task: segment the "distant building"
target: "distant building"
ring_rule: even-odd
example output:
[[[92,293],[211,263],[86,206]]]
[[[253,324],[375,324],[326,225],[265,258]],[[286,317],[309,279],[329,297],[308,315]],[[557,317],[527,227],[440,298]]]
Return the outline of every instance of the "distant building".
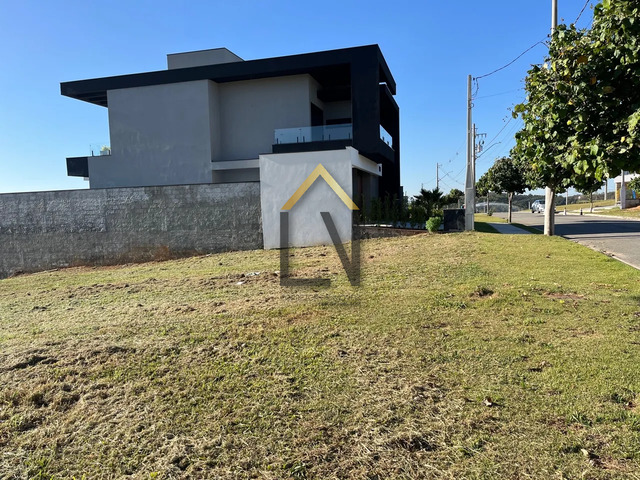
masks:
[[[636,192],[626,187],[625,204],[625,208],[634,207],[640,204],[640,192]],[[614,178],[615,188],[615,199],[617,204],[619,204],[621,200],[620,191],[621,193],[622,178],[622,174]],[[625,172],[624,179],[625,188],[629,182],[639,176],[640,174],[634,173]]]

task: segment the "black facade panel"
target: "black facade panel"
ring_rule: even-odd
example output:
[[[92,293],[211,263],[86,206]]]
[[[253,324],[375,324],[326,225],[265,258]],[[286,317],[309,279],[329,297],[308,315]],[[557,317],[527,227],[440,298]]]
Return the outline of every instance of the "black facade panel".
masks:
[[[66,158],[67,168],[67,175],[72,176],[88,178],[89,177],[88,162],[88,157],[70,157]]]
[[[285,153],[307,152],[318,151],[338,150],[352,145],[354,141],[345,139],[343,140],[336,140],[313,142],[282,144],[274,144],[272,147],[272,153],[276,154]]]

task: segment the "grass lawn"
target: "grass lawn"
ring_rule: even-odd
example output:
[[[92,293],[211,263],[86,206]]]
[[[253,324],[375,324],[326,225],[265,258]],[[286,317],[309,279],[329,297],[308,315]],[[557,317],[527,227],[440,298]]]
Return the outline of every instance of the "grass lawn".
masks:
[[[363,242],[362,287],[350,287],[333,247],[296,249],[290,264],[301,277],[324,276],[334,280],[330,288],[280,288],[278,280],[278,251],[236,252],[168,262],[108,268],[78,268],[0,280],[0,478],[260,478],[453,479],[640,478],[640,272],[574,243],[540,235],[490,235],[473,232],[368,240]]]
[[[496,216],[490,216],[486,214],[477,214],[477,212],[474,216],[475,231],[483,233],[500,233],[489,223],[506,223],[506,220]]]
[[[562,212],[565,208],[569,211],[573,211],[583,209],[583,212],[589,212],[591,205],[588,201],[584,203],[580,203],[565,205],[562,200],[557,203],[556,208],[557,212]],[[615,204],[615,199],[604,200],[594,201],[593,204],[594,207],[612,206]]]
[[[486,214],[476,213],[474,216],[475,222],[488,223],[506,223],[506,220],[500,217],[494,215],[490,215],[492,216]]]
[[[506,219],[499,217],[495,216],[491,216],[484,214],[475,214],[474,218],[475,228],[476,232],[487,233],[500,233],[489,223],[507,223]],[[518,223],[513,222],[512,225],[525,230],[533,234],[543,234],[540,230],[533,227]]]
[[[640,208],[636,207],[622,210],[618,207],[616,208],[594,212],[599,215],[604,215],[624,217],[631,218],[640,218]]]

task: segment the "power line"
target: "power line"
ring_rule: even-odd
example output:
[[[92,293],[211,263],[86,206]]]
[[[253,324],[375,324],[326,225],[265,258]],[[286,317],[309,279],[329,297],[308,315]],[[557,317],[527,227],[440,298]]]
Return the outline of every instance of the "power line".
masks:
[[[587,0],[584,5],[575,21],[574,20],[573,25],[576,25],[578,21],[579,21],[587,6],[591,0]]]
[[[513,117],[510,117],[509,119],[497,134],[489,141],[486,143],[490,144],[502,133],[511,122],[513,119]]]
[[[503,138],[502,146],[496,150],[496,158],[506,155],[504,154],[508,154],[511,148],[511,145],[506,141],[506,137],[510,137],[514,135],[516,131],[517,130],[522,127],[515,124],[514,127],[516,128],[512,128]]]
[[[475,100],[489,98],[505,95],[523,90],[524,90],[524,87],[522,87],[517,89],[499,93],[487,95],[479,97],[474,97]]]
[[[465,186],[464,185],[464,183],[458,180],[450,175],[451,172],[447,173],[446,172],[445,176],[450,178],[453,182],[459,185]]]
[[[449,185],[446,183],[442,181],[442,180],[441,178],[440,183],[450,190],[454,189]]]
[[[490,145],[484,150],[482,154],[478,156],[478,159],[482,158],[487,151],[492,147],[496,145],[501,144],[509,137],[515,133],[521,126],[517,123],[514,123],[512,127],[501,137],[499,142],[494,143]],[[503,147],[495,152],[503,152],[507,145],[502,145]],[[494,139],[497,138],[499,134],[494,137]],[[506,124],[505,127],[506,129]]]
[[[478,76],[473,79],[477,80],[490,76],[510,66],[527,53],[539,44],[547,46],[545,42],[548,37],[545,38],[535,43],[524,51],[519,55],[511,61],[503,66],[492,71],[486,74]]]

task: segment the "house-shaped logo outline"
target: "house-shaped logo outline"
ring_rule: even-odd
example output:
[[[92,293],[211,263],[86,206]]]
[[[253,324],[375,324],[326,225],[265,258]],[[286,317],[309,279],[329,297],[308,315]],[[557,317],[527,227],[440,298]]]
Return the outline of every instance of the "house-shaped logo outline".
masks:
[[[293,286],[303,284],[310,285],[309,282],[313,282],[317,286],[331,285],[331,279],[289,279],[289,256],[288,252],[289,224],[288,218],[289,212],[312,185],[318,177],[322,177],[348,208],[353,211],[359,209],[353,201],[329,173],[322,164],[318,164],[312,172],[283,206],[280,213],[280,286]],[[360,286],[360,255],[359,240],[352,238],[351,262],[349,261],[346,251],[341,242],[338,232],[329,212],[320,212],[347,275],[352,286]]]
[[[281,208],[282,211],[287,211],[292,209],[298,201],[306,192],[311,186],[317,178],[322,177],[330,187],[350,210],[360,210],[349,196],[331,175],[321,163],[319,163],[312,172],[298,188],[295,192]]]

